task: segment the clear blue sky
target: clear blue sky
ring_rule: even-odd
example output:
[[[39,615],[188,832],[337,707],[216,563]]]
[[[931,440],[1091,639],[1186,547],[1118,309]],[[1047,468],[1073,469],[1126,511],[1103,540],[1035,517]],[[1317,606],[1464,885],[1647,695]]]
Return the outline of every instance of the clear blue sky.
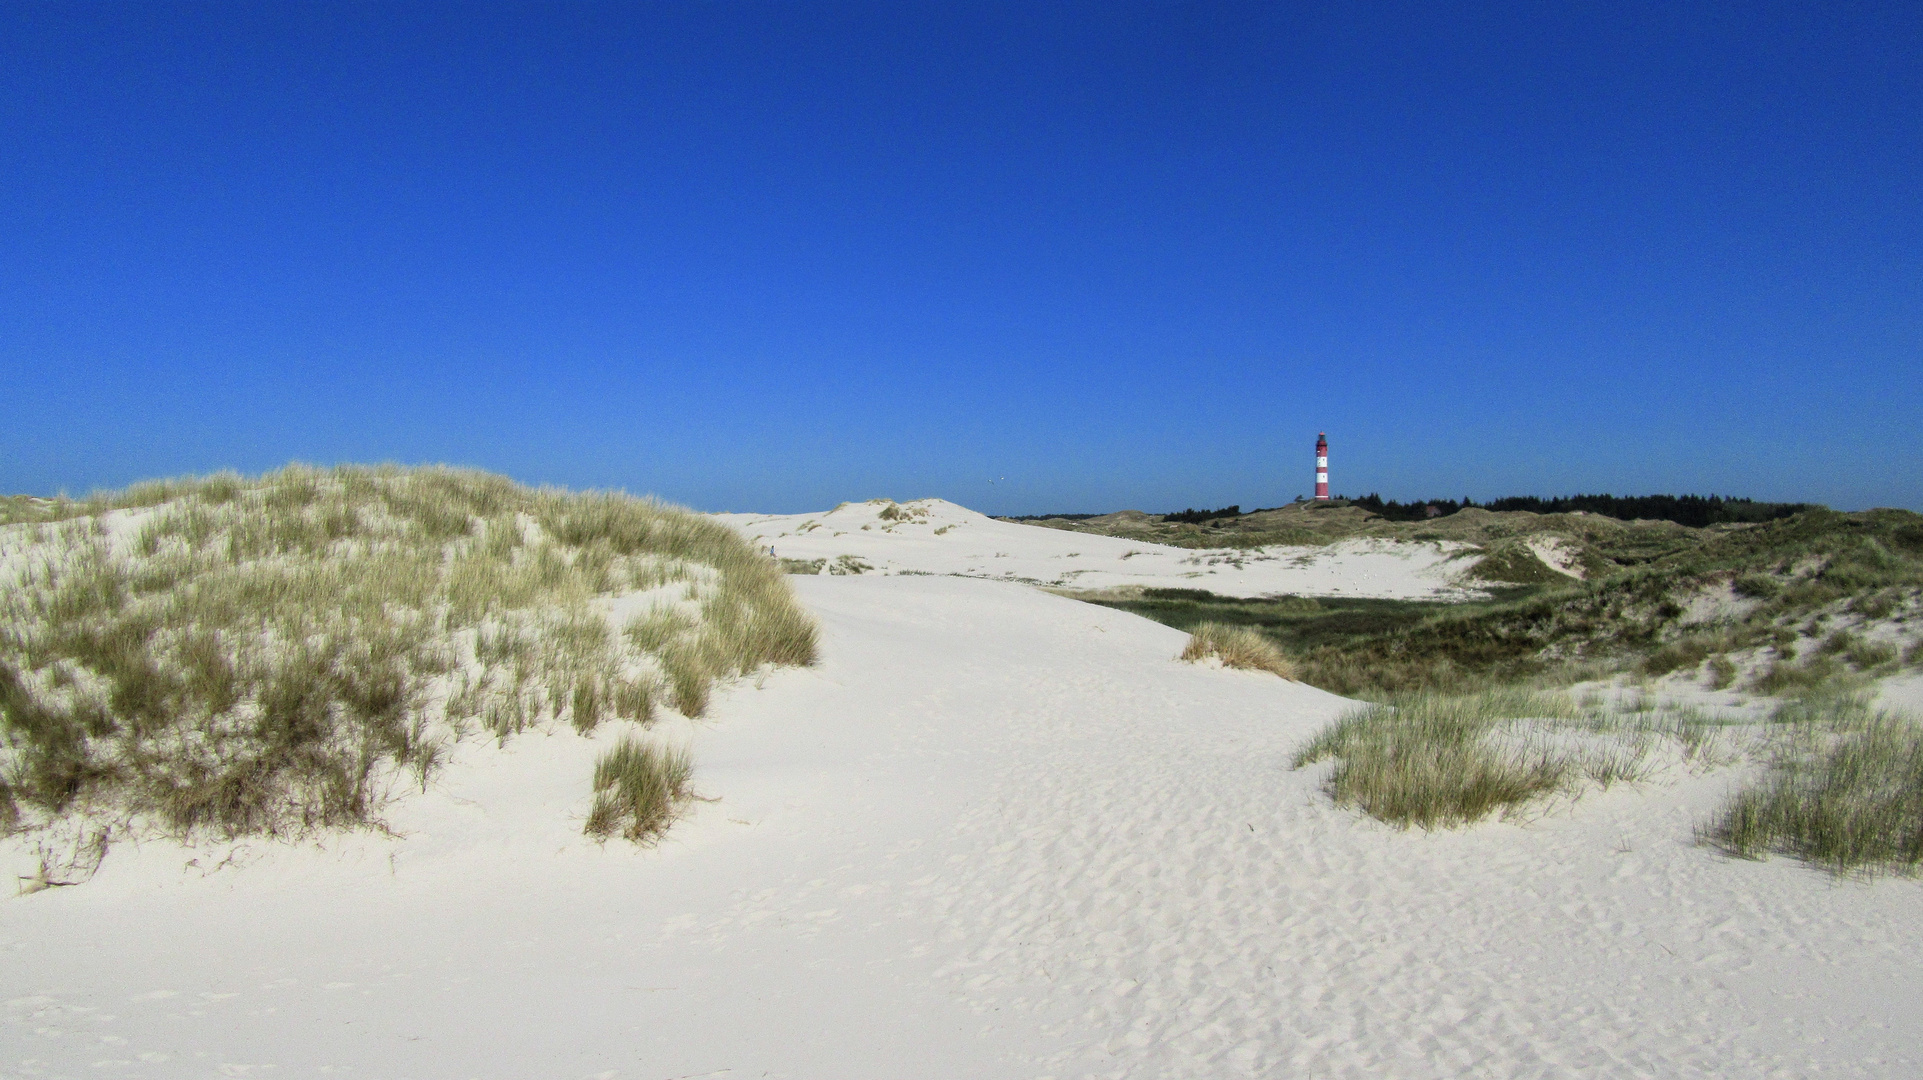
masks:
[[[993,513],[1278,504],[1310,490],[1314,435],[1329,432],[1337,491],[1412,497],[1694,492],[1923,509],[1923,4],[1822,4],[1280,4],[547,4],[41,3],[0,5],[0,492],[79,492],[160,475],[347,461],[452,462],[539,483],[628,488],[708,509],[811,510],[845,499],[939,495]]]

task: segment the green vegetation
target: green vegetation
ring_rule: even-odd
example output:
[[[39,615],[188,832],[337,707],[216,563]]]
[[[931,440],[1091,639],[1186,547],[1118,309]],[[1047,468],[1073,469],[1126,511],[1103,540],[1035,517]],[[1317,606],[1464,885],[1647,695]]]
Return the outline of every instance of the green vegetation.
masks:
[[[665,831],[689,795],[687,785],[692,773],[692,760],[685,749],[667,749],[629,737],[623,739],[597,759],[593,781],[595,796],[584,830],[590,836],[604,838],[618,834],[637,843],[652,841]]]
[[[1089,602],[1129,611],[1188,632],[1205,623],[1251,628],[1275,643],[1291,661],[1295,678],[1347,696],[1379,696],[1416,689],[1468,690],[1537,672],[1519,656],[1509,669],[1495,674],[1470,666],[1471,652],[1466,648],[1457,656],[1428,657],[1408,663],[1406,671],[1387,666],[1383,642],[1399,641],[1411,627],[1437,622],[1448,625],[1506,609],[1537,590],[1506,589],[1496,599],[1460,603],[1384,599],[1292,596],[1262,599],[1227,598],[1196,589],[1147,589],[1139,599],[1093,599]],[[1487,648],[1477,658],[1486,659]]]
[[[1189,590],[1149,590],[1138,600],[1098,600],[1186,630],[1203,621],[1255,627],[1285,649],[1302,680],[1340,694],[1379,701],[1413,692],[1462,693],[1521,682],[1566,683],[1619,672],[1655,676],[1702,666],[1705,679],[1734,677],[1740,661],[1761,658],[1760,673],[1748,688],[1767,693],[1798,692],[1831,680],[1885,674],[1906,662],[1898,645],[1865,636],[1858,624],[1923,615],[1923,517],[1902,510],[1855,514],[1815,511],[1763,525],[1716,533],[1643,563],[1582,581],[1562,577],[1495,592],[1490,600],[1462,604],[1293,597],[1240,600]]]
[[[1736,794],[1704,831],[1704,839],[1735,855],[1756,858],[1773,852],[1791,855],[1839,873],[1916,872],[1923,863],[1923,730],[1914,721],[1871,709],[1862,696],[1827,696],[1788,704],[1779,712],[1771,753],[1772,774],[1760,784]]]
[[[1521,542],[1512,540],[1498,543],[1487,548],[1473,569],[1472,576],[1484,582],[1506,585],[1552,585],[1565,584],[1570,580],[1569,576],[1545,564],[1532,548]]]
[[[1138,614],[1188,632],[1203,621],[1256,628],[1294,656],[1319,647],[1353,645],[1434,615],[1486,608],[1496,601],[1449,602],[1363,598],[1286,596],[1275,598],[1240,599],[1191,588],[1148,588],[1136,599],[1093,599],[1089,601]],[[1510,599],[1529,590],[1508,590],[1502,594]]]
[[[851,554],[843,554],[831,561],[825,558],[806,559],[779,558],[778,564],[782,574],[815,575],[825,572],[831,575],[857,576],[875,570],[872,565]]]
[[[1625,715],[1557,695],[1510,687],[1463,695],[1421,693],[1399,696],[1390,704],[1369,704],[1346,714],[1296,754],[1295,769],[1329,758],[1340,759],[1325,786],[1337,805],[1354,806],[1391,825],[1433,828],[1473,823],[1493,814],[1505,814],[1551,793],[1572,791],[1588,782],[1605,788],[1616,781],[1641,779],[1647,772],[1652,739],[1673,733],[1691,756],[1706,744],[1706,722],[1695,713]]]
[[[1485,600],[1462,604],[1297,597],[1239,600],[1192,589],[1147,589],[1137,598],[1095,600],[1190,631],[1208,623],[1258,633],[1281,650],[1299,680],[1371,703],[1341,718],[1300,752],[1296,765],[1335,759],[1327,787],[1332,799],[1399,826],[1448,827],[1510,813],[1544,797],[1643,776],[1656,748],[1673,745],[1686,761],[1716,761],[1720,752],[1760,755],[1772,764],[1767,780],[1737,796],[1704,832],[1704,840],[1741,855],[1788,853],[1837,872],[1914,872],[1923,862],[1923,735],[1912,721],[1871,712],[1848,692],[1923,659],[1923,517],[1902,510],[1841,514],[1819,509],[1755,525],[1689,533],[1678,526],[1584,538],[1590,557],[1608,551],[1608,568],[1583,580],[1519,572],[1520,583]],[[1784,697],[1775,722],[1741,735],[1688,711],[1643,712],[1572,702],[1553,689],[1588,680],[1643,680],[1693,675],[1701,686]],[[1488,541],[1484,560],[1522,548],[1523,535]]]
[[[1235,518],[1241,516],[1241,509],[1239,504],[1212,511],[1191,508],[1178,512],[1162,515],[1162,521],[1166,523],[1189,524],[1200,524],[1218,519]]]
[[[719,521],[625,495],[528,490],[498,476],[449,469],[291,468],[253,480],[230,475],[147,484],[77,502],[10,500],[0,538],[0,774],[0,829],[34,829],[74,816],[145,822],[175,835],[290,834],[369,822],[394,776],[426,784],[448,741],[479,733],[503,739],[529,727],[563,720],[586,732],[611,716],[645,724],[663,697],[691,716],[703,712],[712,682],[766,666],[812,663],[817,633],[774,564]],[[652,604],[620,634],[613,633],[606,603],[639,593]]]

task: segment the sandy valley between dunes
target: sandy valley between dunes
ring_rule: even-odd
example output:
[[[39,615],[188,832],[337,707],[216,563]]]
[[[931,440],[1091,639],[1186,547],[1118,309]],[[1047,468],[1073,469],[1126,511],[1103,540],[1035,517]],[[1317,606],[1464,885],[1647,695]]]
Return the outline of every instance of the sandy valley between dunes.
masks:
[[[388,815],[396,834],[193,852],[165,842],[119,845],[91,883],[0,902],[0,1077],[916,1077],[1898,1077],[1923,1071],[1916,1018],[1923,981],[1923,891],[1916,882],[1842,883],[1788,861],[1732,862],[1692,843],[1691,830],[1735,776],[1676,774],[1549,808],[1532,820],[1437,834],[1400,833],[1330,805],[1317,789],[1324,770],[1288,771],[1288,751],[1341,711],[1341,699],[1266,675],[1176,663],[1179,631],[1014,584],[934,575],[796,578],[824,630],[823,663],[726,690],[707,722],[654,729],[692,742],[702,803],[652,852],[580,836],[592,758],[619,726],[586,740],[567,730],[464,745],[427,793],[399,794]]]

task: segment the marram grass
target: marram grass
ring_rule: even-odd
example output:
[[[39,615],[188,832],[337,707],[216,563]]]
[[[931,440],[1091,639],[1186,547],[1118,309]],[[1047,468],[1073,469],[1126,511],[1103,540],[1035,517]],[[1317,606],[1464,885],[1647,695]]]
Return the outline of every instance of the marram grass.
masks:
[[[1285,679],[1295,679],[1295,667],[1278,646],[1254,629],[1204,621],[1193,628],[1190,637],[1178,659],[1197,662],[1213,657],[1228,667],[1270,672]]]
[[[1789,855],[1839,874],[1917,873],[1923,866],[1923,728],[1911,719],[1872,708],[1862,696],[1838,695],[1788,703],[1779,711],[1770,770],[1763,780],[1735,794],[1703,830],[1701,838],[1731,854],[1754,859],[1773,853]]]
[[[1684,760],[1705,761],[1714,753],[1712,724],[1689,710],[1627,714],[1524,688],[1510,687],[1465,694],[1413,693],[1350,710],[1298,751],[1291,765],[1296,769],[1330,758],[1337,762],[1324,786],[1334,801],[1399,827],[1447,828],[1514,813],[1549,795],[1646,778],[1651,768],[1649,755],[1659,739],[1674,739]]]
[[[425,784],[448,741],[476,733],[504,739],[529,726],[564,721],[585,732],[610,717],[646,723],[661,700],[698,715],[713,681],[771,665],[812,663],[817,635],[776,566],[719,521],[625,495],[528,489],[500,477],[466,470],[295,466],[252,480],[228,474],[147,484],[78,501],[11,506],[0,534],[0,832],[40,828],[79,814],[148,822],[174,834],[284,834],[371,821],[388,783],[400,776]],[[611,598],[645,592],[664,614],[647,634],[613,632],[605,608]]]
[[[691,758],[685,748],[668,748],[626,737],[597,760],[593,781],[595,796],[584,830],[588,835],[604,838],[618,834],[638,843],[651,841],[664,832],[688,796],[687,785],[692,772]]]

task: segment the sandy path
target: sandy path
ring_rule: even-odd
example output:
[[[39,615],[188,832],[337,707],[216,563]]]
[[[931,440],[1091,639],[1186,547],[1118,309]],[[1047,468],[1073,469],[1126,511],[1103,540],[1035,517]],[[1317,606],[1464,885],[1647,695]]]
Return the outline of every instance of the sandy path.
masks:
[[[825,624],[824,664],[720,697],[714,723],[691,729],[705,803],[654,853],[583,843],[577,832],[594,744],[566,733],[467,749],[434,792],[405,801],[393,816],[405,839],[352,838],[321,849],[270,847],[239,870],[181,873],[187,853],[164,843],[118,850],[91,884],[0,903],[0,1076],[711,1077],[984,1077],[1903,1076],[1918,1072],[1919,884],[1839,884],[1788,863],[1727,863],[1689,844],[1690,829],[1730,779],[1718,774],[1597,795],[1531,822],[1429,836],[1396,833],[1327,806],[1315,790],[1320,771],[1286,772],[1287,751],[1342,706],[1336,698],[1264,676],[1171,663],[1182,635],[1136,618],[1002,583],[949,578],[806,578],[797,587]]]

